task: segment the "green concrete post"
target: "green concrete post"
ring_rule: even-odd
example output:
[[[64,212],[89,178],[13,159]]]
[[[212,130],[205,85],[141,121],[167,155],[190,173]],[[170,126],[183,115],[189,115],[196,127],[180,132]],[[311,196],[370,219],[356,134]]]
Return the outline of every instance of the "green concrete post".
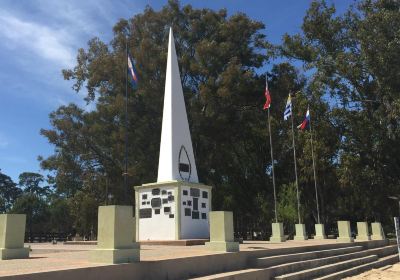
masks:
[[[307,234],[306,233],[305,224],[295,224],[296,235],[294,236],[294,240],[299,241],[303,240],[307,240],[308,238]]]
[[[371,223],[372,233],[371,239],[374,240],[384,240],[387,238],[385,238],[381,224],[382,223],[376,222],[375,223]]]
[[[26,214],[0,214],[0,260],[27,258],[29,257],[29,248],[24,248],[24,242],[26,219]]]
[[[348,221],[338,221],[338,227],[339,237],[337,238],[337,242],[353,242],[354,240],[352,236],[351,235],[351,231],[350,222]]]
[[[132,240],[135,235],[135,221],[133,217],[133,207],[131,206],[109,205],[111,206],[100,206],[98,216],[98,237],[97,248],[91,252],[90,260],[93,262],[107,263],[114,264],[119,263],[136,262],[140,260],[140,245]]]
[[[205,246],[207,249],[215,251],[238,252],[239,250],[239,243],[234,241],[233,212],[221,211],[209,211],[210,231],[210,242],[206,242]]]
[[[315,224],[315,234],[314,239],[317,240],[325,239],[327,238],[325,232],[324,224]]]
[[[357,222],[357,234],[355,242],[356,241],[367,241],[371,240],[371,238],[369,232],[368,223],[366,222]]]
[[[270,238],[270,242],[284,242],[286,241],[286,237],[284,236],[283,223],[272,223],[272,235]]]

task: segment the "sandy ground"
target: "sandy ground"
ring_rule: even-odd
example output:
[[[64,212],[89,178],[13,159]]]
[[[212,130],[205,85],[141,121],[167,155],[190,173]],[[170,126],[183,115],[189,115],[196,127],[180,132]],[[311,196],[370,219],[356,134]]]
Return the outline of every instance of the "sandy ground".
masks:
[[[378,269],[374,269],[352,277],[344,278],[347,280],[400,280],[400,263],[397,264],[383,267]]]

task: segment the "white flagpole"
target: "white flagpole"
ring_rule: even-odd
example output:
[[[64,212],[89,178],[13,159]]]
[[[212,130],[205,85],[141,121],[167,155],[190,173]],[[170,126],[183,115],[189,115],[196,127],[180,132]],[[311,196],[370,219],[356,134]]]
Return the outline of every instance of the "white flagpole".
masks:
[[[277,206],[276,187],[275,183],[274,164],[273,150],[272,141],[271,129],[270,116],[270,109],[268,106],[268,124],[269,132],[270,150],[271,157],[272,173],[272,178],[273,184],[274,198],[275,216],[275,222],[278,223],[277,212]]]
[[[292,107],[291,116],[292,134],[293,149],[294,161],[295,174],[296,184],[297,197],[298,211],[298,216],[299,224],[301,224],[300,205],[299,189],[297,172],[296,153],[295,144],[294,131],[293,112],[293,102],[291,106]]]
[[[320,220],[319,205],[318,194],[317,181],[316,170],[316,166],[314,154],[313,141],[313,136],[311,122],[311,115],[310,113],[309,120],[310,132],[311,148],[312,158],[313,168],[314,180],[315,190],[316,200],[317,212],[318,224],[320,224]],[[308,107],[308,111],[309,113],[309,109]]]

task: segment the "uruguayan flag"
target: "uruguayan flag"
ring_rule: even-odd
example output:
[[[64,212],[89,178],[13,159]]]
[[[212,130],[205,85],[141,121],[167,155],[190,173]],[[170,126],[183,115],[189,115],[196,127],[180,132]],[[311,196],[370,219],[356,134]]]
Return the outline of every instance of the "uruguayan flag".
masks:
[[[290,94],[289,94],[286,105],[284,113],[284,120],[287,120],[292,114],[292,105],[291,98]]]

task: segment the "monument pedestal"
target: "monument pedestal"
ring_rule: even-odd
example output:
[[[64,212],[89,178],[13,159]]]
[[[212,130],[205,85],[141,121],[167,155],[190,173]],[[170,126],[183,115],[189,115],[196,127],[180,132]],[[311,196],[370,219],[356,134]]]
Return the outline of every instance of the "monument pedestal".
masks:
[[[294,236],[294,240],[299,241],[303,240],[307,240],[308,238],[307,234],[306,233],[305,224],[295,224],[296,235]]]
[[[209,213],[210,219],[210,242],[206,242],[205,245],[207,249],[215,251],[238,252],[239,250],[239,242],[234,242],[233,217],[233,213],[225,211],[212,211]]]
[[[385,240],[385,235],[384,237],[383,230],[381,224],[382,223],[376,222],[375,223],[371,223],[372,234],[371,239],[374,240]]]
[[[270,242],[285,242],[286,240],[285,235],[284,237],[283,223],[272,223],[272,235],[270,238]]]
[[[27,258],[29,257],[29,248],[24,248],[24,239],[25,233],[26,215],[24,214],[0,214],[0,260],[14,259]]]
[[[22,248],[12,249],[4,248],[0,248],[0,260],[18,259],[25,258],[29,258],[29,248]]]
[[[212,187],[203,184],[180,181],[156,182],[135,187],[136,215],[136,237],[138,241],[162,241],[188,239],[209,239],[209,212],[211,209],[211,191]]]
[[[339,235],[337,239],[337,242],[353,242],[354,240],[352,236],[351,235],[351,231],[350,222],[348,221],[338,221],[338,231]]]
[[[317,240],[325,239],[327,238],[325,232],[324,224],[315,224],[315,234],[314,239]]]
[[[136,262],[140,260],[140,247],[138,243],[134,242],[134,227],[133,208],[130,206],[124,206],[113,205],[109,206],[99,206],[98,223],[98,241],[97,248],[91,252],[90,260],[93,262],[108,263],[114,264],[121,263]]]
[[[357,222],[357,235],[355,241],[367,241],[371,240],[371,238],[369,232],[368,223],[366,222]]]

